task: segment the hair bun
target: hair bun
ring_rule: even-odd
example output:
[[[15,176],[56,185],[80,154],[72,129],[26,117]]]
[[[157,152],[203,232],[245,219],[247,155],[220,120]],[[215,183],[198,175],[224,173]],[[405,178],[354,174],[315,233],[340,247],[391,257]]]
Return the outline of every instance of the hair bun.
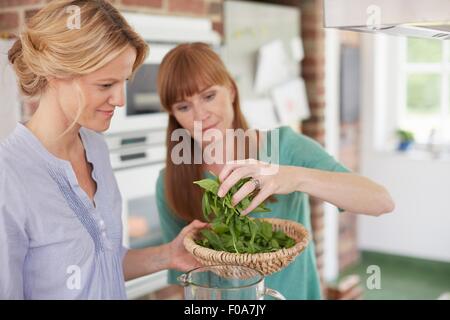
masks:
[[[11,64],[14,64],[15,60],[22,54],[22,43],[20,37],[19,40],[18,38],[10,49],[9,48],[8,55],[8,59]]]

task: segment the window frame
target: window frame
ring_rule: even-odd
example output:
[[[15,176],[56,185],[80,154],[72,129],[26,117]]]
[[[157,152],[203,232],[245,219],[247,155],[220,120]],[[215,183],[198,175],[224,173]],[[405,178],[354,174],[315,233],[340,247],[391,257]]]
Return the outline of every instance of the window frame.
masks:
[[[405,120],[407,112],[407,86],[408,76],[414,74],[438,74],[441,78],[440,101],[439,109],[440,109],[438,116],[441,120],[440,124],[441,128],[447,128],[450,124],[446,124],[448,118],[449,120],[450,112],[450,41],[442,41],[442,59],[440,62],[430,63],[407,62],[408,46],[408,38],[404,37],[399,37],[396,39],[398,42],[398,53],[396,54],[398,62],[398,73],[396,86],[398,89],[398,95],[397,100],[399,108],[397,115],[397,127],[400,127]],[[446,129],[444,145],[450,144],[450,130]],[[418,140],[416,144],[419,149],[427,145],[428,141]],[[395,50],[395,48],[391,48],[391,50]]]

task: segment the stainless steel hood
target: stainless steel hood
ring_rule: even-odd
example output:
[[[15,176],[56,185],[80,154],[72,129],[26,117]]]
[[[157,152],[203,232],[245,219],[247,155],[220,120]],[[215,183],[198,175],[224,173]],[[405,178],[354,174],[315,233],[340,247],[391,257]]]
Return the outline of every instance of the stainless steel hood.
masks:
[[[361,32],[380,32],[389,34],[446,40],[450,40],[450,0],[324,0],[324,26],[327,28],[335,28],[346,30]]]

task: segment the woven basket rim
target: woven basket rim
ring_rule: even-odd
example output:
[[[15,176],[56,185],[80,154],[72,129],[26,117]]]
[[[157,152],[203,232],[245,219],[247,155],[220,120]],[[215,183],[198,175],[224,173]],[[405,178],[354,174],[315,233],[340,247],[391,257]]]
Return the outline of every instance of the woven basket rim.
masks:
[[[274,259],[289,256],[295,256],[305,249],[309,242],[309,232],[303,225],[295,221],[277,218],[254,218],[256,219],[266,221],[270,223],[274,226],[285,224],[288,224],[298,231],[297,233],[302,235],[302,238],[293,246],[289,248],[283,248],[273,252],[261,253],[234,253],[206,248],[195,243],[194,238],[195,234],[191,233],[186,236],[184,240],[184,246],[190,253],[199,258],[211,261],[210,257],[220,255],[225,256],[232,261],[239,258],[247,257],[251,257],[253,261],[270,261]],[[287,234],[291,237],[293,235]]]

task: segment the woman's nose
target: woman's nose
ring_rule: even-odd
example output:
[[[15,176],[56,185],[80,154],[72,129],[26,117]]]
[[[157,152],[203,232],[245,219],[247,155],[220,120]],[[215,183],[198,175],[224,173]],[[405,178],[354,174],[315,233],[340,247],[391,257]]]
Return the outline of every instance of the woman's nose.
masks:
[[[195,106],[194,109],[194,120],[197,121],[203,121],[209,118],[210,113],[208,110],[201,106]]]
[[[108,102],[111,105],[115,106],[120,107],[125,105],[125,87],[123,84],[122,86],[118,86],[114,92],[113,93]]]

